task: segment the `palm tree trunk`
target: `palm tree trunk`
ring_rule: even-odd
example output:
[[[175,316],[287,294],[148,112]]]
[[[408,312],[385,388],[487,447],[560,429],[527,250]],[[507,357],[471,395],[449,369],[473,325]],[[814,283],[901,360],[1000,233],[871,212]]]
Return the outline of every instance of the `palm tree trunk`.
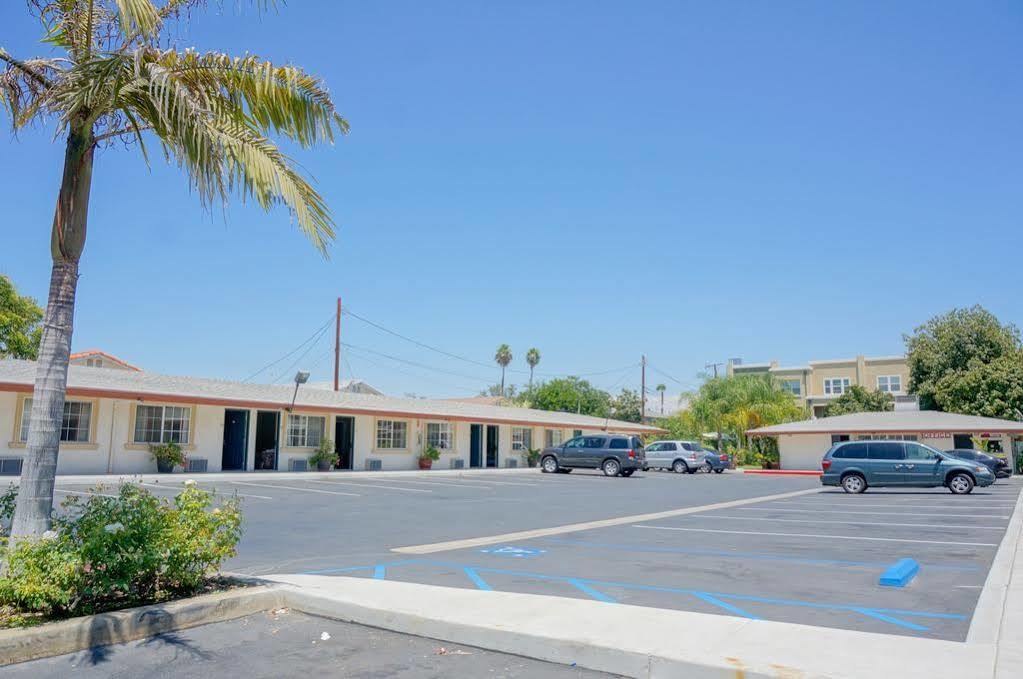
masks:
[[[532,388],[533,382],[533,376],[534,366],[530,366],[529,386],[529,390],[533,389]]]
[[[27,446],[11,533],[13,538],[41,535],[50,528],[54,486],[72,335],[79,260],[85,243],[94,149],[91,123],[83,117],[76,120],[68,137],[62,181],[54,216],[51,237],[52,272],[36,373]]]
[[[501,398],[504,398],[505,392],[505,366],[502,366],[501,390]]]

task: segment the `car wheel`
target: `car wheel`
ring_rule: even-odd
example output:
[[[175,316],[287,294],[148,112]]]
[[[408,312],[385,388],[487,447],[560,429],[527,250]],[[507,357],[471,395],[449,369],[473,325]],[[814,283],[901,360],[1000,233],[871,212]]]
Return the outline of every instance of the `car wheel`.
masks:
[[[705,472],[709,474],[713,471],[713,468],[710,463],[704,463],[701,467],[700,469]]]
[[[612,477],[617,476],[621,471],[620,463],[614,459],[607,459],[602,465],[602,469],[605,476]]]
[[[712,471],[714,471],[714,473],[721,474],[724,470],[721,468],[716,468]]]
[[[541,462],[541,468],[543,473],[554,473],[559,471],[559,466],[555,457],[551,456],[546,456]]]
[[[867,485],[864,477],[858,474],[849,474],[842,479],[841,484],[843,489],[846,493],[855,494],[863,493],[866,489]]]
[[[672,466],[672,470],[676,473],[680,473],[679,474],[687,472],[688,468],[685,462],[681,460],[675,460]]]
[[[971,493],[975,485],[973,480],[968,474],[962,473],[957,473],[948,482],[948,489],[954,494],[967,494]]]

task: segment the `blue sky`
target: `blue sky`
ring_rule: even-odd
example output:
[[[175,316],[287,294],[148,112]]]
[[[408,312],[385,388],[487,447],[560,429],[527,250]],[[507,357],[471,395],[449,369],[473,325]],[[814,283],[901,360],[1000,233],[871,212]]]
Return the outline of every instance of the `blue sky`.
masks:
[[[353,132],[334,146],[293,153],[325,193],[341,230],[328,260],[321,259],[280,212],[267,215],[238,201],[212,215],[203,212],[178,171],[155,156],[149,169],[133,151],[107,149],[98,157],[76,317],[75,349],[100,347],[154,371],[241,379],[294,348],[328,320],[338,294],[355,313],[423,342],[486,364],[500,342],[510,343],[520,370],[527,347],[540,347],[544,373],[586,373],[622,368],[647,355],[652,365],[681,383],[694,384],[705,363],[736,357],[787,362],[902,352],[901,334],[948,308],[982,303],[1005,321],[1022,322],[1019,272],[1023,186],[1022,6],[1011,0],[987,2],[549,2],[466,2],[292,2],[272,14],[206,12],[181,29],[179,43],[294,62],[324,77]],[[44,300],[49,273],[48,235],[63,153],[48,127],[23,131],[15,141],[3,124],[0,267],[23,291]],[[346,317],[343,330],[351,372],[393,394],[462,395],[498,380],[498,370],[437,355]],[[5,2],[0,10],[1,44],[18,57],[46,53],[22,2]],[[302,350],[258,378],[287,380],[293,359],[325,381],[331,373],[329,331],[302,357]],[[593,377],[604,388],[638,387],[638,368]],[[431,367],[402,365],[365,348]],[[683,388],[654,372],[647,380]]]

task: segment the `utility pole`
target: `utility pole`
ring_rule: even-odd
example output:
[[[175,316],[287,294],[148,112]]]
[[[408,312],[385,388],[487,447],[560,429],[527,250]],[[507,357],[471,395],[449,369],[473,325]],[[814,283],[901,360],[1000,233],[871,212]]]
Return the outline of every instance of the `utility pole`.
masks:
[[[645,423],[645,399],[646,395],[645,378],[646,360],[645,355],[642,355],[641,360],[641,423]]]
[[[719,363],[711,363],[705,364],[705,368],[713,368],[713,376],[716,380],[718,377],[718,366],[723,366],[723,363],[717,362]]]
[[[716,433],[717,449],[718,454],[722,452],[722,442],[721,423],[719,419],[715,424]],[[722,366],[725,364],[718,362],[705,364],[705,368],[712,368],[714,379],[718,379],[718,366]]]
[[[336,315],[335,338],[334,363],[334,391],[339,392],[340,356],[340,339],[341,317],[341,298],[337,297],[337,304]]]

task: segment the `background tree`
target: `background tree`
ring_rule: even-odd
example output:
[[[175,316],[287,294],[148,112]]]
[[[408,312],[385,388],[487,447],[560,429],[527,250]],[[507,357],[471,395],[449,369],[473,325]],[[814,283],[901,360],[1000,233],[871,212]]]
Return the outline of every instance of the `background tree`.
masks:
[[[61,52],[57,57],[18,59],[0,47],[0,59],[7,67],[0,75],[0,104],[9,114],[15,131],[45,118],[56,122],[57,134],[65,139],[64,167],[51,230],[52,271],[35,382],[26,457],[11,535],[40,535],[49,527],[80,258],[85,244],[95,149],[126,139],[148,159],[146,140],[155,136],[163,152],[184,169],[199,200],[207,208],[224,203],[232,192],[254,200],[265,210],[284,204],[299,228],[322,253],[334,236],[334,224],[324,200],[269,137],[272,132],[305,147],[333,140],[335,133],[348,130],[321,81],[294,66],[277,66],[252,55],[234,58],[224,53],[174,49],[176,36],[189,34],[174,27],[176,21],[209,4],[208,0],[29,0],[28,6],[42,24],[48,49]],[[260,8],[267,0],[252,0]]]
[[[965,414],[1016,420],[1023,420],[1023,352],[1016,351],[961,372],[950,373],[938,380],[934,398],[943,410]]]
[[[506,344],[501,344],[497,349],[495,353],[495,361],[501,368],[501,391],[500,396],[505,397],[505,375],[506,369],[513,359],[513,356],[509,346]]]
[[[13,283],[7,276],[0,274],[0,359],[6,358],[27,359],[33,360],[37,358],[42,332],[41,321],[43,317],[43,311],[32,297],[19,295]]]
[[[887,392],[870,390],[858,385],[852,385],[840,396],[829,403],[825,410],[825,416],[832,416],[864,412],[873,412],[890,411],[894,409],[894,396]]]
[[[978,304],[968,309],[955,309],[931,319],[914,330],[913,334],[904,336],[910,373],[909,390],[919,396],[922,409],[947,410],[938,397],[939,383],[943,380],[956,380],[966,373],[998,359],[1020,351],[1021,347],[1019,330],[1013,325],[1000,323],[996,317]],[[946,382],[945,392],[950,393],[950,382]]]
[[[480,391],[480,396],[501,397],[503,388],[505,392],[504,396],[505,400],[511,401],[519,398],[518,389],[515,384],[510,384],[505,388],[498,384],[494,384],[485,389]]]
[[[642,402],[641,398],[637,392],[632,390],[623,388],[618,396],[612,400],[612,416],[616,419],[631,422],[641,422],[642,418]]]
[[[666,388],[666,384],[661,383],[656,386],[656,390],[659,392],[660,400],[660,414],[663,415],[664,411],[664,397]]]
[[[575,377],[553,379],[536,385],[522,394],[520,401],[525,406],[542,410],[578,413],[600,417],[607,417],[610,411],[611,397],[608,393],[592,386],[588,381]]]
[[[535,348],[530,348],[526,354],[526,360],[530,370],[529,381],[529,388],[532,388],[533,382],[533,376],[535,367],[539,364],[541,357],[539,350]]]

